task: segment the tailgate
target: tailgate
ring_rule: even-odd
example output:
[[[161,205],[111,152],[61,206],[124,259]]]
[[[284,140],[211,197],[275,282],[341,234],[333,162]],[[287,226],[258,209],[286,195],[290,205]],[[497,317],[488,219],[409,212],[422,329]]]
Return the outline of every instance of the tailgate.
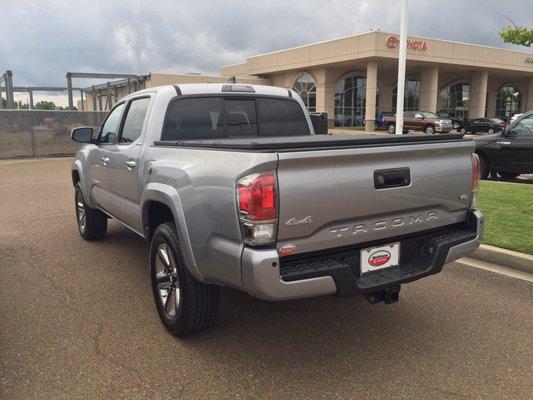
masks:
[[[294,244],[300,253],[383,239],[439,227],[464,221],[470,204],[471,176],[471,154],[474,146],[472,141],[458,140],[453,142],[385,145],[376,147],[350,148],[278,153],[279,216],[278,247],[287,244]],[[375,171],[380,175],[390,170],[400,170],[410,175],[410,183],[406,186],[376,188]]]

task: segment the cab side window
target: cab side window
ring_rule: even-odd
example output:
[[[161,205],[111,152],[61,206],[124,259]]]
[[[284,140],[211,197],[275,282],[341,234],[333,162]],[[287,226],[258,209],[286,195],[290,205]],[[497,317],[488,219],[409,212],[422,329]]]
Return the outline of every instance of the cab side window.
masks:
[[[115,107],[111,113],[109,114],[102,127],[100,135],[100,143],[107,144],[112,144],[116,143],[118,130],[120,125],[121,118],[125,107],[125,102]]]
[[[150,97],[135,99],[130,102],[119,141],[120,144],[126,144],[131,143],[138,139],[141,135],[148,107],[150,102]]]
[[[523,136],[533,136],[533,114],[532,114],[520,120],[515,126],[511,128],[511,130],[517,132],[518,135]]]

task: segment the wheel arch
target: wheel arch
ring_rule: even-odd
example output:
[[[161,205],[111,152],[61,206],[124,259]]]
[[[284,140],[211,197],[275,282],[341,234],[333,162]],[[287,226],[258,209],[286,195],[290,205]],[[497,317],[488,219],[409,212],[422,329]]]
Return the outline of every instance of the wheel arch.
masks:
[[[201,282],[206,282],[198,268],[193,253],[184,213],[179,196],[178,191],[173,187],[165,184],[157,183],[149,183],[144,190],[141,201],[141,211],[140,215],[144,238],[150,240],[155,230],[160,223],[171,221],[175,224],[178,237],[183,254],[182,255],[188,270],[195,278]]]

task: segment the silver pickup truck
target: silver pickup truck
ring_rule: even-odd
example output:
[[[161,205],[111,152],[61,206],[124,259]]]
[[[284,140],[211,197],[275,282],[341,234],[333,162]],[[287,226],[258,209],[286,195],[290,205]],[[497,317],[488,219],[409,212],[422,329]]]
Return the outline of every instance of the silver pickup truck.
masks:
[[[145,89],[125,97],[112,108],[98,133],[87,127],[73,129],[72,139],[87,144],[77,153],[72,168],[76,213],[80,236],[89,241],[105,236],[108,217],[116,220],[150,242],[149,261],[154,299],[162,322],[175,336],[186,336],[211,327],[216,317],[219,286],[233,287],[265,300],[284,300],[334,294],[338,296],[365,295],[370,302],[397,302],[401,284],[440,272],[444,264],[471,253],[479,246],[483,231],[483,215],[474,209],[479,181],[479,162],[472,142],[457,135],[420,136],[406,135],[315,135],[309,115],[295,91],[275,87],[232,84],[186,84]]]

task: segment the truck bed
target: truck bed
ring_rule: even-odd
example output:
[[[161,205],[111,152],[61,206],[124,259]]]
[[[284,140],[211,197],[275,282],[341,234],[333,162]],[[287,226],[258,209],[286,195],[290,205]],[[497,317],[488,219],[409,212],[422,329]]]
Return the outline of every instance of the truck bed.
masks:
[[[362,135],[317,135],[274,137],[257,137],[204,140],[158,141],[153,144],[157,146],[175,146],[187,148],[208,148],[224,150],[271,152],[279,152],[301,150],[321,150],[347,147],[349,148],[391,146],[397,145],[442,142],[454,142],[460,140],[465,140],[461,134],[432,135],[391,135],[387,134],[379,135],[370,134]]]

